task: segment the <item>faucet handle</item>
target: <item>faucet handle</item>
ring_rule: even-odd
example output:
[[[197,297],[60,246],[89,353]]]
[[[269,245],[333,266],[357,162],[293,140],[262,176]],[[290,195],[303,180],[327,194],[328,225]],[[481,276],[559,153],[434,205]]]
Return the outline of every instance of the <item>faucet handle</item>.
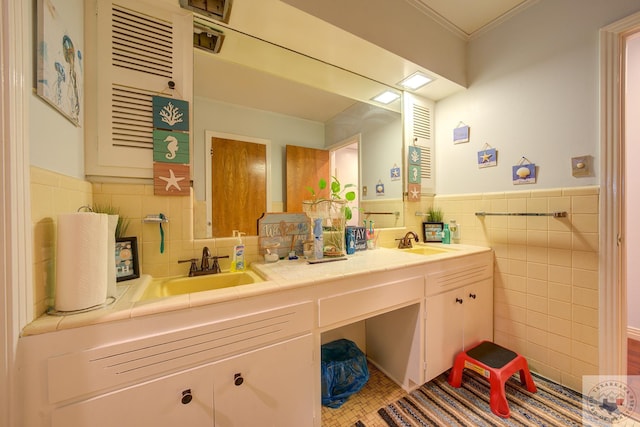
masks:
[[[213,260],[213,265],[212,263],[211,270],[215,273],[220,273],[221,271],[221,269],[218,262],[218,258],[219,257],[215,256],[210,258]]]
[[[210,269],[216,273],[221,273],[221,269],[219,265],[218,259],[223,258],[229,258],[229,255],[221,256],[216,256],[218,255],[209,257],[209,259],[213,260],[213,262]]]
[[[197,259],[193,258],[185,260],[178,260],[178,263],[183,263],[190,262],[189,276],[193,276],[197,271]]]

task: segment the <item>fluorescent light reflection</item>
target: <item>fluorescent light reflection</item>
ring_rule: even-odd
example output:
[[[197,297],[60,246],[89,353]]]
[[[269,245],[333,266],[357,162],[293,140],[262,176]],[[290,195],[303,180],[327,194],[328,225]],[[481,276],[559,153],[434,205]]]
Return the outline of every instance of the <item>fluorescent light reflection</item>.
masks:
[[[373,98],[372,99],[377,102],[384,104],[388,104],[394,101],[400,97],[401,96],[397,93],[392,91],[386,91],[382,93]]]

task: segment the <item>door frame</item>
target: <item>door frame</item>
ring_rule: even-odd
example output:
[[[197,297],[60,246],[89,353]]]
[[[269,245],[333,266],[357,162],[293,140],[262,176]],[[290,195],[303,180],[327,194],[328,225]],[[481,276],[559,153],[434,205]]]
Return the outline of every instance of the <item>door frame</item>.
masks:
[[[336,167],[335,160],[336,152],[344,148],[355,144],[357,147],[358,169],[356,182],[344,182],[344,180],[340,179],[341,184],[354,184],[356,187],[355,191],[356,193],[356,198],[353,203],[354,208],[353,211],[353,218],[348,223],[355,225],[360,225],[359,214],[360,198],[360,184],[362,181],[362,170],[361,166],[362,162],[362,133],[357,133],[351,136],[331,145],[327,149],[329,152],[329,162],[330,178],[334,175]]]
[[[2,114],[0,118],[0,163],[2,167],[0,174],[1,203],[0,208],[0,228],[5,239],[0,251],[0,323],[4,325],[0,329],[0,361],[2,365],[0,372],[0,425],[22,425],[18,397],[20,393],[16,378],[16,351],[20,330],[33,319],[33,282],[32,271],[33,263],[30,188],[29,101],[31,86],[28,78],[32,52],[29,37],[32,26],[30,9],[32,3],[0,0],[0,29],[2,33],[0,51],[0,85],[0,102]]]
[[[625,241],[624,237],[625,221],[624,210],[625,206],[624,153],[624,86],[626,55],[625,56],[626,38],[640,29],[640,13],[636,13],[600,29],[600,156],[601,182],[600,187],[599,280],[599,299],[600,303],[599,318],[599,370],[601,375],[626,374],[627,352],[627,342],[626,337],[627,321],[625,259]]]
[[[211,155],[212,151],[211,142],[211,138],[219,138],[266,145],[266,206],[267,212],[272,211],[272,171],[271,167],[272,163],[272,153],[271,140],[266,139],[209,130],[205,130],[205,152],[206,156],[205,167],[205,183],[204,190],[206,206],[206,212],[207,224],[206,228],[207,238],[212,238],[212,226],[211,222],[212,214],[211,183],[212,178],[211,163]]]

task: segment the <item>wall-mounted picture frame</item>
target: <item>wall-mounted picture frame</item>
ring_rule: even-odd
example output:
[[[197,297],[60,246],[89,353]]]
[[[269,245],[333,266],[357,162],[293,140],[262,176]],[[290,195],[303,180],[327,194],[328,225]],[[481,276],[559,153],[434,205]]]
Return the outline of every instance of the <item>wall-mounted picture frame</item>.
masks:
[[[137,237],[121,237],[116,239],[115,251],[116,271],[116,281],[119,282],[134,279],[140,277],[138,256]]]
[[[83,120],[81,116],[82,112],[83,97],[84,43],[82,27],[73,23],[82,22],[83,0],[37,0],[37,12],[36,91],[37,95],[53,107],[69,120],[76,126],[80,126]]]
[[[423,242],[442,242],[442,232],[444,228],[444,222],[423,222]]]

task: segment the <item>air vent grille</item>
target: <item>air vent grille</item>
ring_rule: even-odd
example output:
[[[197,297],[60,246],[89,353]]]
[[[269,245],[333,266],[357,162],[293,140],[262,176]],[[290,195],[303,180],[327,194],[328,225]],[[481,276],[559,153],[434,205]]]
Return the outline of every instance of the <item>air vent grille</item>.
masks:
[[[426,140],[431,140],[431,132],[432,128],[431,117],[431,109],[418,105],[414,104],[413,107],[413,133],[414,137],[428,139]]]
[[[112,10],[112,58],[114,66],[168,78],[173,78],[173,61],[172,57],[173,43],[173,27],[171,23],[130,10],[115,6]]]
[[[421,168],[421,179],[431,179],[432,175],[432,152],[431,147],[427,146],[425,147],[421,147],[421,158],[420,162]]]
[[[153,150],[153,129],[152,96],[156,94],[143,89],[127,87],[113,84],[112,89],[112,140],[114,146],[121,146]]]

